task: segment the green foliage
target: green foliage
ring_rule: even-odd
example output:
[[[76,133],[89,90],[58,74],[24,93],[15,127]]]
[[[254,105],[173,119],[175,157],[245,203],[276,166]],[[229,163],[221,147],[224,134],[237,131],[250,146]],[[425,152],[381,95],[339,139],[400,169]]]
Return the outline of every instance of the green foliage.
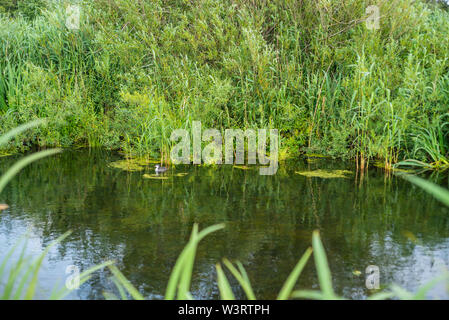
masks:
[[[0,12],[13,12],[11,11],[17,10],[17,0],[0,0]]]
[[[41,10],[46,8],[46,1],[44,0],[18,0],[17,3],[17,10],[27,18],[31,20],[35,18],[40,14]]]
[[[21,15],[28,19],[32,20],[40,14],[41,10],[46,8],[47,4],[47,0],[0,0],[0,13],[10,13],[16,15]]]
[[[435,118],[433,122],[424,127],[418,129],[414,137],[415,144],[414,145],[413,154],[414,159],[407,159],[396,164],[397,167],[404,166],[420,167],[427,169],[449,169],[449,155],[448,128],[449,122],[444,120],[448,114],[441,115],[442,116]],[[424,162],[417,160],[418,158],[426,162]]]
[[[189,241],[177,260],[170,277],[167,287],[165,298],[167,300],[173,300],[176,294],[178,299],[187,299],[191,298],[190,291],[190,285],[196,251],[199,243],[205,236],[217,230],[222,229],[225,225],[215,225],[198,232],[198,225],[195,224]]]
[[[24,143],[9,144],[9,148],[21,150],[35,144],[43,146],[62,146],[85,145],[121,149],[131,154],[159,156],[167,160],[171,144],[170,133],[175,128],[190,128],[192,120],[200,120],[205,127],[225,128],[244,127],[277,127],[282,134],[281,145],[292,153],[311,151],[344,158],[357,158],[361,167],[367,166],[370,159],[377,158],[385,161],[386,167],[402,159],[413,157],[422,142],[415,137],[447,112],[449,97],[447,72],[449,68],[449,13],[444,8],[421,1],[402,0],[369,2],[364,0],[338,1],[212,1],[148,1],[114,0],[80,1],[81,21],[80,30],[69,30],[65,25],[65,2],[17,1],[1,0],[0,5],[24,11],[22,15],[0,16],[0,124],[3,131],[39,117],[46,117],[53,125],[51,129],[39,129],[22,138]],[[366,5],[378,5],[382,14],[379,30],[368,30],[364,24]]]

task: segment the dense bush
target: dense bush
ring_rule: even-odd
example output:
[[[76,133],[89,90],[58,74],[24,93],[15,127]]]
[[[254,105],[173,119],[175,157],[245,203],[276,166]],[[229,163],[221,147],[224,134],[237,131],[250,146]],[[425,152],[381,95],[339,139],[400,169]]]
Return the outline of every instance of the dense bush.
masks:
[[[3,15],[0,19],[0,110],[2,131],[38,117],[48,117],[53,124],[19,139],[14,147],[21,149],[34,144],[67,146],[76,145],[104,146],[142,154],[168,154],[171,130],[177,128],[189,128],[192,120],[201,120],[204,127],[269,127],[281,129],[283,147],[293,154],[299,152],[318,152],[337,157],[356,157],[362,166],[366,159],[380,158],[388,165],[405,157],[414,156],[423,160],[432,160],[418,144],[423,140],[415,138],[448,112],[449,96],[449,13],[444,9],[422,1],[400,0],[363,1],[245,0],[169,0],[98,0],[77,2],[81,7],[80,30],[68,30],[65,24],[67,2],[47,2],[35,5],[38,15]],[[376,3],[381,11],[380,30],[368,30],[365,25],[366,7]],[[447,151],[446,128],[441,134]]]

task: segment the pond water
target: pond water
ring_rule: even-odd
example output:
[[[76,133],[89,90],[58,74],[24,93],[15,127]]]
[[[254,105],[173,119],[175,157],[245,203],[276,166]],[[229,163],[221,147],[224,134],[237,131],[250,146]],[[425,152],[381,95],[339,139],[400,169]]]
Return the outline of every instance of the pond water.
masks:
[[[143,173],[153,173],[153,164],[138,172],[127,172],[107,165],[121,159],[120,155],[100,150],[72,150],[37,162],[24,169],[8,186],[0,197],[0,203],[8,203],[10,208],[0,213],[0,259],[4,258],[8,250],[27,233],[30,237],[27,254],[36,255],[53,240],[68,230],[74,231],[64,242],[54,247],[45,260],[40,273],[39,298],[46,298],[55,285],[64,285],[67,265],[75,265],[84,270],[93,265],[112,259],[129,280],[148,298],[159,299],[163,297],[171,269],[189,237],[193,224],[198,223],[201,229],[217,223],[226,223],[225,228],[206,237],[200,244],[195,263],[191,294],[198,299],[218,299],[215,264],[224,258],[241,261],[249,274],[256,296],[261,299],[274,299],[286,278],[304,252],[311,244],[312,231],[319,229],[328,257],[336,292],[348,298],[362,299],[371,293],[365,286],[365,268],[370,265],[379,266],[381,287],[396,283],[411,291],[439,274],[444,266],[449,266],[449,210],[423,191],[398,177],[388,177],[379,169],[371,169],[363,176],[352,174],[349,178],[327,179],[299,175],[294,171],[324,169],[356,170],[352,163],[319,159],[310,162],[305,159],[281,163],[276,176],[261,176],[255,168],[247,170],[226,165],[216,167],[194,166],[178,166],[173,172],[189,174],[162,180],[143,179]],[[103,299],[103,291],[115,292],[108,270],[94,273],[91,280],[70,295],[68,299]],[[319,289],[313,257],[308,263],[297,284],[298,289]],[[449,298],[446,287],[440,285],[431,291],[429,298]],[[4,172],[16,157],[0,158],[0,172]],[[234,292],[239,299],[245,297],[234,280]]]

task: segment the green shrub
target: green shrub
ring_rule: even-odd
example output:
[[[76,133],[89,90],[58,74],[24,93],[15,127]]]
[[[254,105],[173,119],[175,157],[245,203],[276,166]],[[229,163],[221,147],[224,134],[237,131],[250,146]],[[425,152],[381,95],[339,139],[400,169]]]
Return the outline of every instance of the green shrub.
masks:
[[[412,157],[418,143],[414,137],[424,128],[447,112],[449,76],[449,14],[446,10],[423,1],[402,0],[369,2],[364,0],[336,1],[222,1],[202,0],[191,2],[181,0],[163,1],[99,0],[78,2],[81,8],[80,30],[67,30],[65,3],[48,2],[45,7],[30,4],[30,8],[39,8],[39,16],[0,16],[0,93],[1,131],[39,116],[48,117],[55,125],[48,129],[31,132],[23,138],[27,145],[98,145],[140,154],[167,154],[170,132],[174,128],[189,128],[192,120],[202,121],[203,126],[220,128],[243,127],[276,128],[280,130],[282,147],[293,154],[311,151],[344,158],[357,158],[360,166],[365,167],[370,159],[382,159],[388,168],[392,163]],[[366,5],[378,4],[382,15],[379,31],[365,28]]]

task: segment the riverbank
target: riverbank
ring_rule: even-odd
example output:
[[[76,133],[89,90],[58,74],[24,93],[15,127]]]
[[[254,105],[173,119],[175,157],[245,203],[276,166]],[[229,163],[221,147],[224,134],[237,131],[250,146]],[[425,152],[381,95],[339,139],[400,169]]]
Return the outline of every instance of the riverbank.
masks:
[[[38,0],[25,7],[7,6],[0,18],[0,133],[36,118],[47,118],[50,124],[29,131],[8,146],[9,150],[24,151],[33,146],[102,147],[140,156],[147,155],[166,159],[172,146],[170,135],[174,129],[191,129],[193,121],[200,121],[207,127],[223,131],[229,128],[274,128],[279,130],[282,153],[292,156],[307,153],[317,153],[345,159],[357,159],[359,167],[365,167],[369,159],[381,160],[386,167],[408,158],[434,163],[448,159],[449,146],[446,138],[449,129],[447,115],[449,99],[449,15],[447,11],[424,2],[403,0],[369,2],[356,0],[346,3],[283,1],[248,3],[244,1],[172,1],[168,3],[156,1],[80,1],[80,29],[68,29],[66,6]],[[367,5],[378,5],[381,15],[379,29],[370,30],[365,25]]]

